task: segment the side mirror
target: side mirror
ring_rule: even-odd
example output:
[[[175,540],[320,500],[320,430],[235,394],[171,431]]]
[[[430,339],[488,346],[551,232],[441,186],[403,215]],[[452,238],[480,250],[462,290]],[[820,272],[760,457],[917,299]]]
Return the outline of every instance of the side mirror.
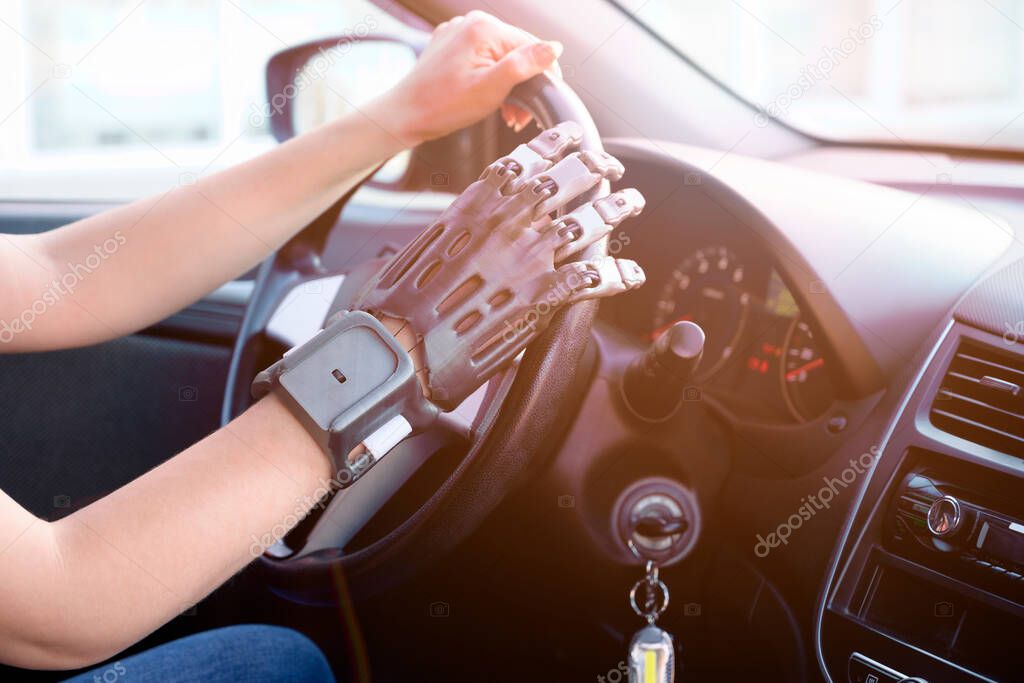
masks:
[[[384,35],[346,36],[318,40],[288,48],[272,56],[266,67],[267,102],[262,111],[253,112],[251,124],[268,122],[274,138],[282,142],[351,111],[394,86],[413,68],[429,37],[423,34],[411,40]],[[478,177],[482,164],[497,156],[497,149],[510,146],[499,117],[493,116],[475,125],[397,156],[382,167],[369,182],[379,187],[404,190],[428,190],[458,193]]]
[[[358,37],[349,35],[309,42],[280,51],[271,57],[266,68],[267,105],[261,114],[269,121],[271,132],[279,143],[344,115],[392,87],[412,69],[424,44],[412,45],[404,40],[388,36],[374,36]],[[384,184],[402,177],[408,167],[408,154],[403,154],[389,161],[374,178]]]

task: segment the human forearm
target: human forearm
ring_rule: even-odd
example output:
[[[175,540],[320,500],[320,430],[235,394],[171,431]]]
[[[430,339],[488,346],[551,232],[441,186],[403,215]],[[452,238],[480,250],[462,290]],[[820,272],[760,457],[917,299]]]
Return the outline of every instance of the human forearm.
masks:
[[[332,485],[328,459],[286,409],[272,397],[260,402],[229,425],[111,495],[55,523],[36,522],[23,531],[16,525],[0,531],[13,538],[0,559],[0,580],[5,587],[5,608],[0,615],[0,661],[35,668],[69,668],[99,661],[130,645],[196,602],[251,561],[268,540],[275,540],[298,521]]]
[[[400,130],[383,128],[391,122],[375,109],[354,113],[238,166],[165,193],[20,242],[9,253],[14,272],[19,274],[17,297],[5,297],[1,318],[11,321],[36,304],[30,328],[6,336],[0,350],[20,351],[88,344],[126,334],[156,322],[252,267],[313,219],[377,165],[416,140]]]

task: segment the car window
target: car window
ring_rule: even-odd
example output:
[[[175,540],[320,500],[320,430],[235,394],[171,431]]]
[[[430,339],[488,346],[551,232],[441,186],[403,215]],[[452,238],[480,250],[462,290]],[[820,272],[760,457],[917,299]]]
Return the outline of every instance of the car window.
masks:
[[[387,33],[401,35],[410,30],[366,0],[37,0],[0,0],[0,145],[0,199],[123,200],[157,192],[191,177],[247,158],[273,145],[266,116],[259,115],[265,104],[264,67],[269,56],[282,48],[312,39],[349,34]]]
[[[736,93],[757,107],[753,123],[764,126],[772,117],[819,137],[845,140],[920,143],[993,148],[1024,148],[1024,0],[830,0],[733,0],[718,2],[699,0],[650,0],[621,4],[622,8]]]

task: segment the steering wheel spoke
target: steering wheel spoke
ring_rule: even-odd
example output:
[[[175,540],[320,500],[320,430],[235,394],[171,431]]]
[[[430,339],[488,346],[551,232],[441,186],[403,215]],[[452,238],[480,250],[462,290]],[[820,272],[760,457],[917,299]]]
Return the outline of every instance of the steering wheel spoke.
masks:
[[[349,544],[417,472],[441,451],[452,449],[464,455],[474,442],[482,438],[501,406],[515,375],[515,365],[484,384],[453,411],[445,414],[427,431],[401,442],[359,481],[359,485],[341,489],[334,495],[310,531],[298,543],[288,536],[267,552],[277,559],[300,558],[326,550],[344,550]],[[289,542],[300,546],[292,548]]]
[[[469,448],[464,436],[449,424],[439,424],[434,428],[400,443],[359,481],[359,485],[340,490],[336,493],[304,539],[300,548],[289,548],[289,536],[283,540],[284,547],[277,547],[282,558],[297,559],[326,550],[343,550],[366,525],[431,458],[445,448]]]

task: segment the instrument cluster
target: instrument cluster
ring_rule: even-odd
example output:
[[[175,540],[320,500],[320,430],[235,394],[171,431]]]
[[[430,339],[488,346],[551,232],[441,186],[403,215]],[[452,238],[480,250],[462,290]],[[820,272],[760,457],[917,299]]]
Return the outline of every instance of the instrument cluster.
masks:
[[[638,256],[648,275],[648,284],[601,315],[648,345],[678,321],[687,320],[699,323],[707,335],[704,354],[694,380],[701,389],[723,399],[738,412],[753,418],[784,422],[805,422],[821,416],[835,401],[834,387],[828,372],[828,360],[816,340],[814,322],[803,318],[795,298],[766,258],[724,244],[706,242],[686,251],[682,257],[668,260]]]

